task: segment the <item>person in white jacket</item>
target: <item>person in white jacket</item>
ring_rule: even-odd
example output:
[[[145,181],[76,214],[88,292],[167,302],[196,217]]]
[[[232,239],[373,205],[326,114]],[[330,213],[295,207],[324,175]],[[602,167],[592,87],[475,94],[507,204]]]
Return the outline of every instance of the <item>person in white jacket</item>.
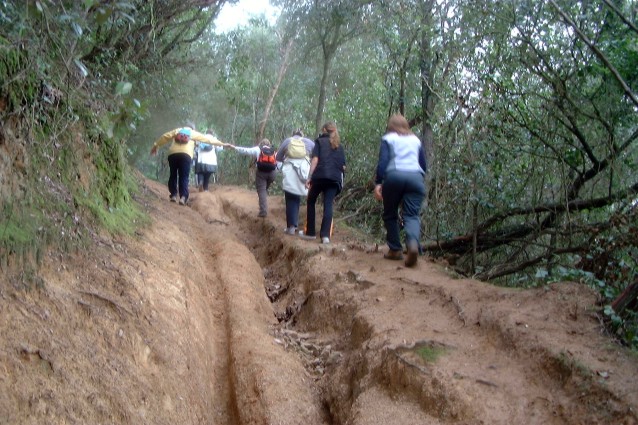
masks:
[[[305,184],[309,174],[310,164],[310,156],[314,147],[314,141],[304,137],[302,129],[296,129],[291,136],[283,141],[277,153],[276,159],[278,163],[282,163],[281,169],[283,178],[282,185],[284,192],[287,225],[284,231],[287,234],[294,235],[298,228],[299,214],[301,198],[307,196],[308,191]]]
[[[201,143],[198,148],[197,161],[195,167],[195,171],[197,175],[198,188],[200,192],[209,190],[209,186],[210,178],[216,174],[218,166],[218,162],[217,153],[223,150],[223,146],[216,146],[206,143]],[[208,135],[214,136],[211,130],[207,130]]]

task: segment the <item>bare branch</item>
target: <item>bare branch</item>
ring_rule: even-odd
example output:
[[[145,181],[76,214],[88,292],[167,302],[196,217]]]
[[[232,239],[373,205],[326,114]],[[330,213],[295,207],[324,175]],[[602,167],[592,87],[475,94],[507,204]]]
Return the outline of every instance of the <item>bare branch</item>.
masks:
[[[609,60],[595,45],[578,27],[574,21],[560,8],[554,0],[550,0],[549,2],[557,11],[568,25],[572,27],[578,36],[594,53],[609,70],[620,85],[627,96],[631,100],[634,105],[638,107],[638,99],[631,89],[617,70]]]

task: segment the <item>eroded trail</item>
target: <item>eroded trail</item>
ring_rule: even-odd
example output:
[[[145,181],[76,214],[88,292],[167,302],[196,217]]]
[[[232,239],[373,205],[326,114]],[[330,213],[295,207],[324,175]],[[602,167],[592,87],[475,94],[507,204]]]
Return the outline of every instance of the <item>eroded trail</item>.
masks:
[[[434,263],[422,262],[415,271],[382,259],[380,254],[344,233],[337,234],[332,245],[326,247],[283,235],[283,209],[279,203],[271,209],[275,217],[265,221],[256,218],[254,193],[221,188],[213,195],[241,226],[237,237],[250,249],[262,266],[275,315],[280,321],[272,331],[288,350],[297,352],[314,378],[331,423],[382,423],[387,424],[459,422],[466,423],[633,423],[637,393],[627,390],[636,387],[627,371],[637,372],[637,362],[603,336],[595,312],[595,295],[578,284],[561,284],[538,290],[526,291],[504,289],[469,280],[453,279]]]
[[[337,226],[332,245],[324,246],[284,234],[282,201],[272,196],[268,219],[257,218],[257,196],[250,190],[216,186],[212,192],[193,194],[189,208],[167,202],[164,185],[149,181],[147,203],[153,222],[136,237],[115,241],[95,236],[95,245],[68,258],[50,254],[37,278],[14,275],[4,283],[0,292],[0,424],[62,423],[237,424],[612,424],[636,424],[638,360],[608,340],[602,333],[594,313],[595,296],[580,285],[566,283],[531,291],[509,290],[469,280],[453,279],[443,267],[421,259],[416,270],[382,259],[382,254]]]

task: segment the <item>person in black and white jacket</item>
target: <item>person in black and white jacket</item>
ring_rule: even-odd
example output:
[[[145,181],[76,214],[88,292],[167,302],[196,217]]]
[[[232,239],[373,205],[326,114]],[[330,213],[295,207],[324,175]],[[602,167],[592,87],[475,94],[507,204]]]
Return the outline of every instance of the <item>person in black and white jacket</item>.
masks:
[[[383,201],[383,219],[386,229],[386,239],[389,249],[384,258],[392,260],[403,260],[403,250],[400,238],[399,207],[402,211],[407,249],[407,257],[404,264],[408,267],[412,267],[416,264],[418,256],[420,235],[420,210],[426,195],[424,176],[427,170],[425,153],[421,141],[412,131],[407,120],[401,114],[395,114],[389,118],[386,129],[386,133],[382,136],[376,173],[374,195],[377,200]]]
[[[195,171],[197,175],[198,188],[200,192],[209,190],[209,184],[211,177],[214,177],[217,172],[218,162],[217,153],[223,150],[223,146],[216,146],[206,143],[201,143],[198,147],[197,161],[195,165]],[[214,137],[213,133],[210,129],[205,133]]]

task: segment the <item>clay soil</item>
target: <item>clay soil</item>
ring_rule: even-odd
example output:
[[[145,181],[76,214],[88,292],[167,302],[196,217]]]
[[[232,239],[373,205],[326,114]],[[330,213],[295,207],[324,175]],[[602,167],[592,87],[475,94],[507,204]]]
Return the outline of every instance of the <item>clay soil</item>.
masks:
[[[596,295],[583,285],[566,282],[531,290],[507,289],[472,280],[455,278],[446,267],[422,256],[414,269],[405,268],[402,262],[384,260],[380,248],[338,225],[331,244],[323,245],[284,234],[284,210],[281,198],[272,195],[267,219],[258,218],[256,193],[244,188],[217,186],[210,192],[194,193],[187,207],[168,202],[165,185],[148,180],[141,202],[153,221],[133,237],[117,238],[96,235],[90,248],[70,255],[50,251],[36,275],[6,275],[0,286],[0,424],[352,424],[638,424],[638,358],[614,342],[602,329]]]

